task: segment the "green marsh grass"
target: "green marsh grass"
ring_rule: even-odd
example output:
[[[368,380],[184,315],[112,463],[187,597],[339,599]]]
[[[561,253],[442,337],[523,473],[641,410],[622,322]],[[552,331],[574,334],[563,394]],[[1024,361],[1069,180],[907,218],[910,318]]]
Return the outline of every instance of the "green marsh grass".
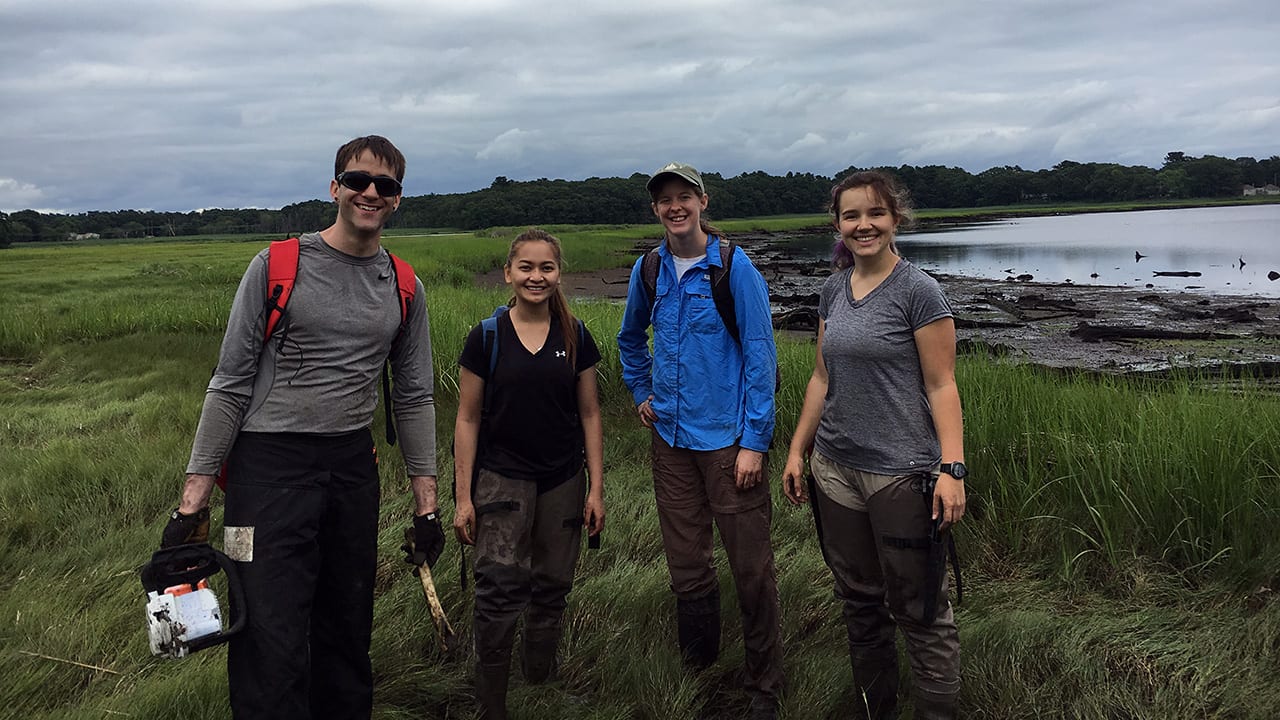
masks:
[[[1280,630],[1278,513],[1280,400],[1243,378],[1227,393],[1188,377],[1159,382],[1066,375],[963,356],[957,369],[965,410],[971,512],[958,531],[967,594],[957,613],[964,645],[962,712],[971,718],[1271,718],[1280,702]],[[153,660],[147,650],[137,569],[149,557],[176,497],[203,394],[239,274],[261,243],[181,242],[9,249],[0,264],[0,654],[0,704],[12,718],[166,717],[227,718],[224,649],[213,649],[179,661]],[[606,430],[607,527],[601,551],[583,551],[578,583],[570,599],[560,681],[540,688],[513,681],[511,701],[515,718],[729,718],[746,703],[732,678],[742,659],[741,633],[727,569],[719,559],[725,622],[724,657],[700,677],[684,675],[674,644],[672,609],[648,473],[649,441],[621,381],[614,339],[622,310],[616,302],[572,298],[603,351],[599,370]],[[470,714],[469,659],[439,651],[420,589],[397,550],[411,507],[399,453],[382,446],[383,491],[373,656],[377,718],[456,718]],[[785,718],[837,718],[849,711],[850,682],[843,630],[807,508],[792,508],[775,489],[774,534],[789,686],[782,711]],[[427,284],[437,375],[437,430],[443,511],[451,513],[449,446],[456,403],[456,358],[469,329],[506,299],[505,291],[472,287],[474,275],[499,266],[515,227],[491,233],[388,239],[388,245],[413,263]],[[626,264],[654,228],[556,228],[574,270]],[[779,346],[783,380],[772,470],[776,480],[813,361],[812,340],[783,337]],[[435,572],[454,627],[469,636],[471,599],[458,583],[459,546],[451,541]],[[220,545],[220,498],[215,496],[213,538]]]

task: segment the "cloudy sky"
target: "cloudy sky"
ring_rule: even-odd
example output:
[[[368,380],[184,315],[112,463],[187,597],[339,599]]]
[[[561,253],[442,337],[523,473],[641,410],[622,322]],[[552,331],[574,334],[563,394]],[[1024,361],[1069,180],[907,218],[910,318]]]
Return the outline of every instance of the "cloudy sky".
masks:
[[[975,173],[1000,164],[1045,169],[1064,159],[1159,167],[1166,152],[1264,157],[1280,153],[1280,4],[1272,0],[968,0],[656,0],[645,3],[586,0],[385,0],[336,2],[207,0],[0,0],[0,211],[187,210],[209,207],[277,207],[326,195],[335,150],[353,136],[376,133],[390,137],[407,155],[406,195],[463,192],[488,186],[497,175],[515,179],[627,176],[679,159],[728,176],[750,171],[835,173],[851,165],[954,164]]]

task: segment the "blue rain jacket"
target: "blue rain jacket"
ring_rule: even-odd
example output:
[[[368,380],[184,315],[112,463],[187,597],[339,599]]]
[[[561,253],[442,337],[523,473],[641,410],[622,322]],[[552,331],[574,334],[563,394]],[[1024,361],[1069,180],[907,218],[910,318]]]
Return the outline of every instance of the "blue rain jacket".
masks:
[[[742,248],[736,248],[729,278],[741,340],[740,346],[725,328],[712,297],[709,266],[721,266],[718,235],[708,237],[707,254],[676,283],[673,258],[664,241],[659,247],[660,263],[652,315],[641,276],[642,256],[632,269],[623,320],[617,337],[624,380],[637,405],[652,395],[652,407],[658,417],[655,429],[670,446],[696,450],[718,450],[740,441],[742,447],[762,452],[768,450],[774,429],[775,413],[776,356],[767,285]],[[654,327],[652,353],[647,330]]]

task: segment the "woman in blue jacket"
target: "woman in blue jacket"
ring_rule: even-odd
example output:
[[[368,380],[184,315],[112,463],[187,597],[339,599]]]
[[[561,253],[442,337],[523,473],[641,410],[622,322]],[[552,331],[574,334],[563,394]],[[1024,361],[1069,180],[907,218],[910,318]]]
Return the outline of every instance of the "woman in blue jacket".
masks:
[[[774,718],[782,682],[780,618],[774,559],[770,542],[771,498],[766,475],[766,454],[773,434],[776,357],[767,290],[763,277],[740,248],[726,245],[719,232],[701,218],[709,200],[700,173],[688,164],[672,163],[658,170],[647,183],[652,209],[666,232],[657,252],[655,277],[645,278],[646,258],[638,259],[631,275],[626,307],[618,339],[624,380],[635,400],[640,421],[652,431],[652,469],[658,515],[677,609],[678,641],[685,660],[694,669],[704,669],[717,659],[720,641],[719,584],[713,562],[713,521],[719,530],[737,591],[746,655],[744,683],[751,698],[751,718]],[[713,282],[728,282],[736,328],[736,338],[716,304]],[[653,350],[650,354],[647,329],[653,327]]]

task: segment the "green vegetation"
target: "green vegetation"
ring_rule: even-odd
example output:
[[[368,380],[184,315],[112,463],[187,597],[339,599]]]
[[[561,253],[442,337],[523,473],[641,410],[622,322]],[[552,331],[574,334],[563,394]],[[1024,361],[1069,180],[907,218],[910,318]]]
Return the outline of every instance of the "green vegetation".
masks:
[[[1280,399],[1244,378],[1228,392],[1207,388],[1191,377],[1159,382],[1068,376],[966,356],[957,370],[966,412],[971,512],[959,530],[966,593],[958,614],[964,645],[963,716],[978,718],[1271,718],[1280,702],[1280,599],[1280,535]],[[190,441],[232,293],[259,243],[192,242],[10,249],[0,270],[0,569],[0,706],[20,718],[227,718],[222,648],[177,661],[154,660],[147,648],[137,570],[156,546],[166,513],[176,503]],[[734,718],[744,701],[731,676],[743,658],[727,567],[722,567],[726,621],[723,659],[700,678],[683,675],[675,646],[672,610],[648,475],[648,436],[634,419],[613,344],[621,309],[614,303],[579,299],[573,303],[601,344],[608,518],[602,551],[585,551],[571,605],[559,683],[536,688],[513,682],[512,703],[516,718]],[[382,447],[384,491],[373,654],[378,718],[467,717],[470,662],[438,651],[421,589],[396,550],[411,507],[398,453]],[[844,717],[850,681],[842,627],[807,509],[792,508],[775,492],[775,536],[789,684],[784,718]],[[500,231],[435,237],[408,231],[387,240],[427,281],[438,379],[438,441],[446,509],[457,356],[467,330],[506,296],[501,290],[473,288],[473,274],[498,266],[512,233]],[[653,227],[565,227],[557,227],[574,270],[626,263],[636,241],[655,236]],[[812,343],[783,339],[779,348],[783,371],[775,477],[812,363]],[[454,625],[466,632],[471,605],[457,581],[458,545],[452,542],[437,568],[437,582]],[[220,509],[215,498],[213,538],[220,545]],[[762,221],[723,223],[740,230]]]
[[[1210,155],[1190,157],[1181,152],[1169,152],[1161,168],[1063,160],[1050,169],[1026,170],[1017,166],[994,167],[975,175],[960,167],[906,165],[878,168],[898,176],[912,193],[916,207],[935,209],[986,208],[985,214],[1039,214],[1046,204],[1082,205],[1088,203],[1177,206],[1224,200],[1243,201],[1244,186],[1275,185],[1280,177],[1280,156],[1227,158]],[[498,176],[489,187],[465,193],[405,197],[392,223],[400,227],[442,226],[468,230],[524,224],[538,225],[643,223],[652,220],[645,184],[648,175],[636,172],[627,178],[547,179],[516,181]],[[0,217],[0,243],[63,242],[85,233],[111,239],[229,234],[268,234],[276,237],[324,228],[332,219],[332,203],[314,199],[275,209],[211,209],[191,212],[95,211],[71,215],[24,210]],[[776,176],[758,170],[727,178],[706,166],[702,173],[717,217],[739,218],[820,213],[827,207],[833,181],[852,172],[869,168],[850,167],[831,176],[791,172]],[[1276,202],[1280,196],[1260,196],[1257,201]]]

